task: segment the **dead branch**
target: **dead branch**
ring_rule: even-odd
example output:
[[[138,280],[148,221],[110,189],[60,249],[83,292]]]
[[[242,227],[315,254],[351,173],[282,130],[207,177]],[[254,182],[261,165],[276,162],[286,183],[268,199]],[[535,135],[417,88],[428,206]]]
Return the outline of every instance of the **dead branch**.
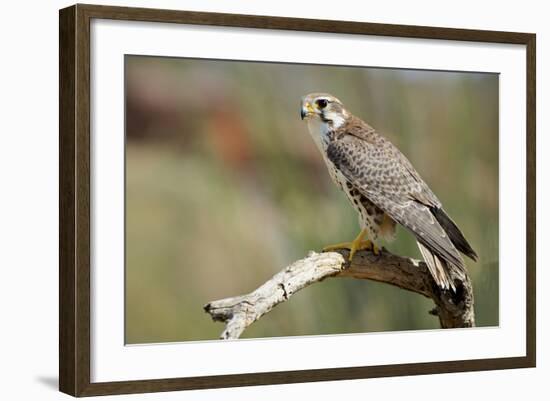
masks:
[[[441,328],[471,327],[475,326],[473,290],[469,276],[463,281],[455,280],[456,293],[441,290],[431,276],[424,262],[395,255],[385,250],[378,256],[369,251],[358,252],[351,263],[346,262],[348,257],[348,250],[340,250],[336,252],[318,253],[312,252],[305,258],[295,262],[278,273],[258,288],[249,294],[212,301],[204,306],[205,311],[216,321],[225,322],[226,326],[220,337],[224,339],[238,339],[245,329],[280,303],[286,301],[295,293],[311,284],[321,281],[328,277],[348,277],[372,280],[389,284],[420,294],[433,300],[436,306],[430,313],[439,317]]]

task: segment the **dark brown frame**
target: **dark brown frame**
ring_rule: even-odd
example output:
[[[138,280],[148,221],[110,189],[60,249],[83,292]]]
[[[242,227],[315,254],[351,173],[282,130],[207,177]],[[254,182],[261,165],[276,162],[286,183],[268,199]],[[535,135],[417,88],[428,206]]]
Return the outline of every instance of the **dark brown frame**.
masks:
[[[59,119],[60,123],[59,220],[60,225],[59,350],[59,387],[61,391],[74,396],[85,396],[210,388],[364,378],[533,367],[536,363],[536,300],[535,252],[536,188],[535,145],[536,95],[535,90],[536,34],[352,22],[165,10],[88,5],[79,4],[60,10],[59,18],[60,96]],[[90,22],[92,18],[220,26],[371,35],[400,37],[518,44],[526,46],[527,86],[527,183],[526,334],[526,357],[517,357],[358,367],[273,372],[180,378],[91,383],[90,378],[90,102]]]

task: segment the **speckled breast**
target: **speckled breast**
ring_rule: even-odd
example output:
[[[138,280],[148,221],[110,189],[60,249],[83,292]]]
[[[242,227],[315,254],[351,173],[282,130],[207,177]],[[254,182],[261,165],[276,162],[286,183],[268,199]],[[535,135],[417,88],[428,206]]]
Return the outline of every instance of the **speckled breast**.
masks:
[[[335,183],[346,195],[356,211],[358,212],[358,218],[360,227],[367,230],[369,240],[376,241],[380,236],[387,240],[392,240],[395,234],[395,222],[381,209],[373,203],[356,189],[334,165],[331,161],[326,158],[325,159],[331,178]]]

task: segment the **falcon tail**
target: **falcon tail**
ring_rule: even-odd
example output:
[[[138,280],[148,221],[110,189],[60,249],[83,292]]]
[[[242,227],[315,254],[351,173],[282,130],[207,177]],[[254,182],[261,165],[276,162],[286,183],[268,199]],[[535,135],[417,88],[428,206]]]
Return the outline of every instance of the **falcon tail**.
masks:
[[[421,243],[417,241],[418,247],[431,274],[438,286],[443,289],[450,289],[454,292],[456,292],[456,288],[454,284],[454,279],[463,280],[465,277],[464,266],[456,266],[453,264],[447,262],[436,255]]]

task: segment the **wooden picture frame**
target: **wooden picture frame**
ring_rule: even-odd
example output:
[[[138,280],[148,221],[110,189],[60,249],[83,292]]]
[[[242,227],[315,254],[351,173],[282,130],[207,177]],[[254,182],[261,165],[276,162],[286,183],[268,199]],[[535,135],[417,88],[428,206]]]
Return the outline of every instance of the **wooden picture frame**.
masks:
[[[60,94],[59,119],[60,123],[59,220],[60,227],[59,358],[59,387],[62,392],[75,396],[86,396],[256,385],[367,378],[485,370],[535,367],[536,347],[535,206],[536,189],[535,184],[535,55],[536,39],[535,34],[352,22],[196,12],[87,5],[77,5],[60,10],[59,16],[60,38]],[[271,372],[108,382],[91,382],[90,276],[90,23],[92,19],[101,19],[198,25],[383,36],[525,45],[526,49],[526,100],[527,183],[526,272],[526,356],[512,357],[388,365]]]

